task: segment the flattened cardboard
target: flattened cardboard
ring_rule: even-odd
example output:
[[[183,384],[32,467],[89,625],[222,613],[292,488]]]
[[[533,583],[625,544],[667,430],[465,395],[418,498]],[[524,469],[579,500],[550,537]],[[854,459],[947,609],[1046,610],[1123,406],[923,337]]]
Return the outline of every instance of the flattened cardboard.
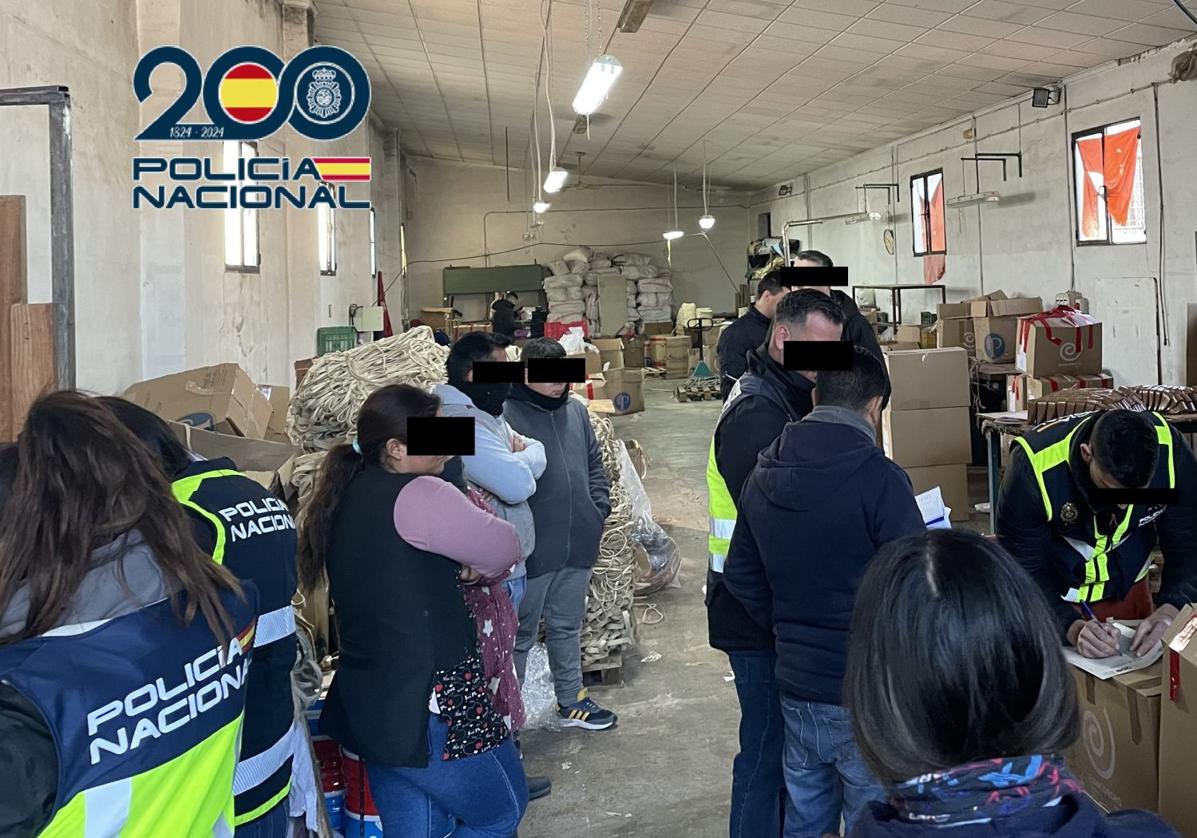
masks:
[[[884,448],[886,455],[897,464],[906,468],[957,464],[970,462],[972,458],[969,407],[950,407],[924,410],[884,410],[883,415],[883,428]]]
[[[268,422],[264,438],[271,441],[291,443],[286,433],[286,421],[291,395],[290,388],[283,385],[260,385],[258,388],[271,404],[271,415]]]
[[[179,421],[219,433],[261,439],[265,435],[271,414],[271,404],[245,372],[236,364],[220,364],[139,382],[125,391],[124,397],[170,421]]]
[[[237,468],[266,487],[280,494],[286,482],[279,477],[279,473],[286,470],[292,459],[301,453],[300,449],[290,444],[246,438],[216,433],[200,429],[179,422],[169,422],[172,431],[189,449],[205,459],[229,458]]]
[[[944,504],[951,510],[950,520],[955,521],[969,521],[971,514],[971,506],[969,498],[967,466],[963,464],[940,466],[905,468],[916,496],[938,486],[940,488]]]
[[[1155,810],[1159,795],[1159,763],[1161,696],[1164,691],[1161,664],[1104,681],[1071,666],[1081,708],[1081,739],[1065,752],[1066,765],[1082,783],[1086,792],[1100,805],[1110,812],[1129,808]]]
[[[967,407],[971,402],[967,353],[958,347],[941,349],[889,351],[885,358],[892,387],[889,409],[894,411],[923,410],[937,408]],[[966,458],[952,462],[965,462]]]

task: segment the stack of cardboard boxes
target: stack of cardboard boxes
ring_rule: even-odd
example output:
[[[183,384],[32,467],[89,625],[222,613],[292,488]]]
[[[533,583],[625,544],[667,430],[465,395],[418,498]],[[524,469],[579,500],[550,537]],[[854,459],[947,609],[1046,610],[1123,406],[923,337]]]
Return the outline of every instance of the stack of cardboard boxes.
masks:
[[[1043,307],[1041,298],[1009,298],[999,290],[985,296],[957,303],[939,304],[937,311],[937,345],[942,348],[961,347],[982,363],[1006,364],[1015,362],[1018,331],[1018,320],[1020,316],[1041,312]]]
[[[686,378],[690,371],[691,338],[687,336],[654,336],[647,339],[646,346],[646,354],[652,366],[665,370],[665,378],[669,379]]]
[[[1102,324],[1096,318],[1072,309],[1059,308],[1020,318],[1017,327],[1015,363],[1020,373],[1007,377],[1008,409],[1014,411],[1027,409],[1031,401],[1049,393],[1074,389],[1110,388],[1114,385],[1113,377],[1103,371],[1102,346]]]
[[[1081,715],[1081,737],[1065,754],[1065,763],[1095,801],[1108,811],[1132,808],[1156,811],[1182,836],[1197,836],[1197,799],[1192,790],[1192,755],[1197,742],[1197,631],[1197,609],[1186,605],[1164,639],[1164,660],[1145,669],[1103,680],[1078,669],[1073,669]]]
[[[906,470],[917,494],[939,485],[946,506],[950,507],[952,520],[968,520],[971,510],[968,497],[967,464],[971,462],[970,393],[967,352],[959,348],[890,351],[885,355],[893,392],[882,422],[883,445],[887,456]]]
[[[645,407],[643,391],[643,355],[639,365],[626,364],[629,347],[619,338],[596,338],[592,342],[598,352],[587,352],[587,381],[574,387],[575,391],[591,402],[596,411],[621,415],[642,411]],[[633,360],[637,352],[633,346]]]

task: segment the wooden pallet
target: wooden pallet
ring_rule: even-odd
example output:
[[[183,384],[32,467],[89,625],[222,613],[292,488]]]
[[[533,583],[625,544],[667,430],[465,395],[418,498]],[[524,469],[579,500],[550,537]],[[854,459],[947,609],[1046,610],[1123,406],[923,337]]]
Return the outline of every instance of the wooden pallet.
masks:
[[[721,398],[721,391],[719,379],[703,379],[703,380],[687,382],[675,388],[675,396],[679,402],[713,400]]]
[[[583,665],[582,669],[584,686],[617,686],[623,684],[622,663],[622,655],[618,652],[613,652],[603,659],[587,665]]]

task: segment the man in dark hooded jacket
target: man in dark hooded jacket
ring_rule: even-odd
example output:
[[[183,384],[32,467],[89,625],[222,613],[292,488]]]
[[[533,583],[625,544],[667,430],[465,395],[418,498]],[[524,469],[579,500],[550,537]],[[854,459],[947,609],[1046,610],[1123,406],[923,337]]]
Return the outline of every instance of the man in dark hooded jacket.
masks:
[[[782,715],[785,727],[786,836],[837,833],[842,814],[849,830],[868,802],[884,794],[862,763],[841,698],[849,626],[857,587],[870,561],[884,543],[925,529],[908,477],[876,445],[875,431],[886,386],[882,362],[857,345],[851,370],[820,370],[815,389],[815,408],[801,421],[790,424],[760,458],[741,495],[738,516],[723,575],[724,584],[756,622],[775,636]]]

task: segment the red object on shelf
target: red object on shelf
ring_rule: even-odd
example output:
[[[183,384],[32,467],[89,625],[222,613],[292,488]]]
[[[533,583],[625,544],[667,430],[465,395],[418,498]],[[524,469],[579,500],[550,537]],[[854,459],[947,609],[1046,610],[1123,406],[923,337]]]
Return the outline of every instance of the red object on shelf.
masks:
[[[370,790],[363,761],[356,755],[342,749],[343,757],[343,770],[346,794],[345,801],[345,808],[347,812],[365,816],[377,816],[378,812]]]
[[[551,339],[558,340],[568,332],[572,328],[581,328],[585,336],[589,337],[589,328],[586,320],[562,323],[556,322],[546,322],[545,327],[544,336]]]

